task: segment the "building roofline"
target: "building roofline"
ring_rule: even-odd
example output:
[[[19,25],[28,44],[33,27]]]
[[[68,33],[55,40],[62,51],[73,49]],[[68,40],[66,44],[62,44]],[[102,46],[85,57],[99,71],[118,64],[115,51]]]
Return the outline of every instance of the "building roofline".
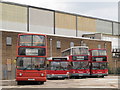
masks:
[[[49,34],[43,33],[33,32],[21,31],[9,30],[4,29],[0,29],[0,32],[9,32],[22,33],[27,33],[40,34],[44,34],[48,36],[51,36],[56,37],[54,36],[61,37],[65,38],[63,37],[67,38],[80,39],[86,40],[90,40],[101,41],[110,42],[112,41],[108,41],[97,39],[93,39],[82,37],[70,36],[61,35],[53,34]]]
[[[53,34],[46,34],[46,35],[51,36],[55,37],[54,36],[62,37],[71,38],[78,39],[89,40],[93,40],[100,41],[104,41],[106,40],[94,39],[93,39],[82,37],[70,36],[61,35]],[[108,42],[110,42],[109,40]]]
[[[92,34],[84,34],[81,36],[88,35],[92,35],[99,34],[111,36],[120,36],[118,35],[114,35],[103,33],[94,33]]]
[[[3,3],[8,4],[21,6],[25,7],[29,7],[39,9],[50,11],[61,13],[65,14],[69,14],[70,15],[84,17],[94,19],[106,21],[111,22],[120,23],[120,22],[115,21],[106,19],[103,19],[95,17],[87,16],[73,13],[66,12],[57,10],[54,10],[46,8],[38,7],[29,5],[16,3],[14,2],[0,1],[0,3]]]

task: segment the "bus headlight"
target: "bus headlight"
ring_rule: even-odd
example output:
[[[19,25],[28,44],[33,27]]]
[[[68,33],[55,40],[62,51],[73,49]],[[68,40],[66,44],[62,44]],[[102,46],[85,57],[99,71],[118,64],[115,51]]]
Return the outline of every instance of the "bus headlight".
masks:
[[[41,75],[42,76],[44,76],[43,72]]]
[[[68,75],[69,75],[69,72],[65,73]]]
[[[19,73],[20,76],[22,76],[22,73]]]
[[[54,76],[54,74],[51,75]]]

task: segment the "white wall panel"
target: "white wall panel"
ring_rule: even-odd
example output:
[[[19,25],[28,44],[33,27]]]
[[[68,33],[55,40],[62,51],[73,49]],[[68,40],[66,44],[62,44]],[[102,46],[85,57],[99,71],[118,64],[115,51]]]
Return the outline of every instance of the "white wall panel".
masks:
[[[4,21],[2,21],[2,29],[10,30],[17,31],[27,31],[27,24],[16,22]]]
[[[72,36],[76,36],[76,31],[74,30],[68,29],[56,28],[55,31],[56,29],[56,34],[59,35]]]
[[[101,20],[96,20],[96,24],[97,32],[101,33],[112,34],[112,22],[105,21]]]
[[[113,23],[113,33],[114,35],[118,35],[118,23]]]
[[[54,16],[54,12],[50,11],[43,10],[34,8],[30,8],[29,11],[29,16],[30,14],[29,19],[30,17],[29,21],[30,25],[29,31],[30,29],[30,32],[36,32],[40,33],[53,34],[54,33],[53,30],[54,32],[53,26],[54,28],[54,18],[53,20]]]

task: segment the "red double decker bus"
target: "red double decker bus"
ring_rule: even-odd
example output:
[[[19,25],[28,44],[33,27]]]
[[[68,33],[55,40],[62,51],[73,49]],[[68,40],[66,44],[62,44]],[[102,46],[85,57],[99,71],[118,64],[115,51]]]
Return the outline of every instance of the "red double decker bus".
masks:
[[[108,58],[106,49],[91,49],[89,50],[90,52],[91,66],[91,76],[102,77],[109,75],[108,74],[108,70],[107,66],[108,62]]]
[[[72,77],[79,78],[80,78],[84,76],[89,76],[90,75],[90,71],[89,64],[90,66],[89,61],[90,61],[89,54],[89,48],[85,46],[74,46],[76,47],[72,47],[67,49],[63,51],[62,52],[63,57],[64,56],[68,56],[71,62],[71,66],[70,75],[71,79]]]
[[[47,77],[48,79],[61,78],[59,79],[63,78],[61,79],[69,78],[69,75],[70,63],[67,57],[50,57],[49,59],[48,57],[47,66]]]
[[[21,83],[28,81],[26,82],[30,81],[30,82],[32,81],[40,83],[38,84],[43,84],[46,80],[46,76],[45,63],[47,55],[46,54],[46,35],[38,34],[19,34],[18,37],[17,54],[18,52],[17,56],[16,71],[16,80],[18,84],[23,84]]]

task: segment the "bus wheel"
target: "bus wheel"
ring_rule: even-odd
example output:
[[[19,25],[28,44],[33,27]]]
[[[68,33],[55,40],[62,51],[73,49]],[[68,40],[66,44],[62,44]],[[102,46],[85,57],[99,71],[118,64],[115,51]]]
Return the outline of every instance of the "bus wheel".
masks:
[[[17,85],[22,85],[22,81],[17,81]]]
[[[44,84],[44,82],[38,82],[39,86],[40,85]]]
[[[82,79],[82,77],[77,77],[80,79]]]
[[[102,78],[104,78],[104,76],[99,76]]]

